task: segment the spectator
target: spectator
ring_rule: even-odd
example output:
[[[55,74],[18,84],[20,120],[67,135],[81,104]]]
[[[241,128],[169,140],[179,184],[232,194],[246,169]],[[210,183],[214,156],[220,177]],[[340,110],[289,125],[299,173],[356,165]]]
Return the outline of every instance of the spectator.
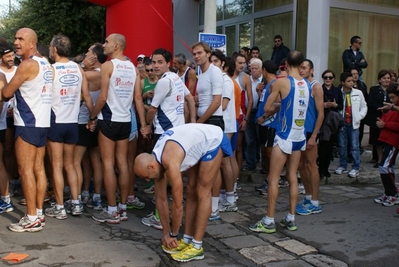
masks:
[[[340,75],[340,80],[342,85],[343,109],[340,113],[344,119],[344,125],[340,128],[338,138],[339,150],[340,157],[339,166],[334,172],[339,175],[346,172],[347,164],[347,147],[349,143],[351,146],[351,152],[353,160],[352,170],[347,174],[351,178],[356,178],[359,176],[360,160],[360,156],[358,139],[360,122],[366,115],[367,111],[367,104],[360,90],[353,88],[353,79],[352,74],[348,72],[345,72]]]
[[[323,90],[324,108],[325,118],[329,112],[338,112],[342,110],[343,106],[343,100],[341,91],[333,84],[335,77],[335,73],[331,70],[325,70],[322,75],[322,78],[324,82],[322,86]],[[333,148],[335,143],[337,139],[337,133],[332,133],[330,137],[325,140],[321,138],[319,141],[319,151],[321,151],[318,158],[320,178],[327,177],[327,178],[332,177],[328,170],[333,154]],[[325,126],[323,125],[320,131],[323,131]]]
[[[378,169],[378,162],[380,162],[382,157],[382,148],[381,143],[377,140],[380,132],[380,128],[378,128],[376,124],[377,118],[381,118],[383,114],[378,108],[382,107],[384,102],[389,102],[387,97],[386,90],[390,83],[390,74],[388,70],[381,70],[378,74],[378,85],[370,87],[370,89],[367,101],[368,109],[367,119],[369,123],[370,129],[369,144],[373,145],[373,149],[375,149],[377,154],[377,163],[373,166]]]
[[[258,46],[253,46],[251,49],[251,58],[259,58],[261,61],[262,59],[260,50]]]
[[[353,36],[350,41],[351,46],[344,51],[342,56],[343,66],[343,72],[348,71],[353,67],[357,67],[359,70],[359,76],[360,78],[363,73],[362,68],[367,68],[368,64],[363,54],[360,50],[361,44],[362,46],[362,41],[360,37],[358,36]]]
[[[273,52],[271,58],[272,61],[278,66],[279,66],[282,59],[286,58],[288,54],[290,51],[290,49],[283,44],[281,35],[276,35],[274,38],[274,43]]]

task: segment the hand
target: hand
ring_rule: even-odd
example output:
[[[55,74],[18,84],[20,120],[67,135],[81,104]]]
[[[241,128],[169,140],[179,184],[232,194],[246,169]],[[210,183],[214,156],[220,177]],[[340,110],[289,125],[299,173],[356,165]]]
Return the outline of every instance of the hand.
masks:
[[[164,237],[162,239],[162,244],[166,247],[170,249],[172,248],[176,248],[178,246],[178,242],[177,238],[173,238],[168,235],[164,235]]]
[[[239,126],[239,131],[245,131],[245,130],[247,126],[247,121],[245,120],[243,120]]]
[[[257,124],[261,125],[265,120],[262,116],[257,119]]]
[[[86,57],[83,61],[84,66],[85,64],[85,69],[89,70],[94,68],[91,67],[95,64],[96,60],[97,62],[97,57],[96,55],[92,55],[88,57]]]
[[[149,125],[144,125],[146,126],[142,126],[140,129],[140,133],[142,134],[143,138],[150,140],[151,138],[152,131]]]
[[[261,83],[257,84],[256,89],[257,92],[261,92],[264,88],[265,87],[263,82],[259,82]]]
[[[154,91],[152,90],[149,91],[143,94],[143,98],[145,99],[149,99],[153,98],[154,94]]]
[[[199,107],[199,99],[197,94],[195,97],[194,95],[194,100],[196,108],[197,107]]]
[[[89,120],[86,126],[86,128],[92,132],[94,132],[96,128],[97,122],[97,120]]]
[[[378,108],[377,110],[389,110],[391,109],[393,104],[392,103],[384,102],[383,103],[384,106]]]
[[[365,62],[365,59],[361,59],[360,63],[361,61],[361,63]]]
[[[385,124],[380,118],[377,118],[376,125],[378,128],[384,128]]]
[[[312,137],[314,136],[310,137],[306,144],[306,149],[309,150],[313,149],[317,144],[316,143],[316,137]]]

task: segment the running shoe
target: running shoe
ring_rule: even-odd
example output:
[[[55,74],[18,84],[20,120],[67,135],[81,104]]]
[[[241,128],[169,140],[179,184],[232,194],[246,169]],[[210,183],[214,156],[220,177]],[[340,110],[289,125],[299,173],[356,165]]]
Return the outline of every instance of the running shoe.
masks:
[[[302,208],[303,206],[307,206],[311,204],[311,200],[310,200],[306,198],[304,198],[302,202],[301,202],[296,205],[296,209]]]
[[[51,207],[46,209],[45,211],[45,215],[51,217],[61,220],[67,219],[67,214],[65,208],[63,208],[57,209],[57,206],[55,205]]]
[[[359,175],[359,170],[352,169],[348,174],[349,177],[352,178],[357,178]]]
[[[295,221],[287,221],[285,217],[284,219],[280,221],[280,225],[283,227],[287,228],[288,230],[293,231],[297,230],[297,227]]]
[[[280,188],[284,188],[289,186],[289,185],[288,181],[284,180],[280,178],[278,183],[278,187]]]
[[[191,244],[188,246],[180,252],[179,253],[171,254],[172,259],[173,259],[176,261],[183,262],[187,262],[193,260],[200,260],[204,258],[204,252],[202,247],[199,249],[194,248],[192,244]]]
[[[159,219],[158,220],[154,214],[155,213],[151,213],[145,217],[143,217],[141,221],[144,225],[155,228],[155,229],[162,230],[163,228]]]
[[[92,208],[97,211],[101,211],[103,209],[102,204],[101,198],[94,198],[96,199],[90,198],[86,205],[87,207]]]
[[[388,196],[386,200],[381,204],[388,207],[390,206],[393,206],[397,204],[399,204],[399,199],[393,196]]]
[[[384,194],[378,198],[374,199],[374,202],[378,204],[382,204],[383,203],[387,200],[388,196],[385,194]]]
[[[154,194],[155,190],[155,186],[153,185],[151,185],[151,186],[143,190],[144,193],[147,194]]]
[[[320,204],[316,206],[311,203],[310,205],[302,206],[296,208],[296,213],[300,215],[307,215],[320,213],[322,212],[322,208]]]
[[[338,167],[334,172],[335,174],[340,175],[346,172],[347,172],[345,168],[341,167]]]
[[[127,212],[126,208],[125,210],[121,209],[118,210],[118,211],[120,219],[120,221],[127,221],[128,219]]]
[[[256,190],[261,192],[266,189],[267,191],[268,185],[266,182],[267,181],[262,181],[264,182],[260,185],[255,187]]]
[[[117,211],[112,213],[112,214],[107,211],[108,210],[103,209],[103,211],[99,213],[93,215],[92,218],[93,220],[104,223],[105,222],[107,222],[109,224],[119,224],[120,222],[120,216],[118,212]]]
[[[222,212],[236,212],[238,209],[236,202],[232,203],[231,203],[226,200],[224,200],[224,201],[221,205],[220,207],[219,205],[219,211]]]
[[[209,221],[221,220],[220,219],[220,215],[219,210],[214,211],[216,212],[211,212],[209,219]]]
[[[46,226],[45,225],[45,216],[43,213],[42,215],[38,215],[39,220],[40,219],[42,227]]]
[[[275,233],[276,231],[276,227],[274,222],[273,222],[269,224],[265,224],[262,219],[255,224],[249,226],[249,230],[254,231],[252,232],[265,233],[271,234],[269,233]]]
[[[13,211],[14,209],[12,201],[9,202],[11,203],[7,203],[2,200],[0,200],[0,213],[9,212]]]
[[[133,200],[134,201],[129,201],[129,198],[126,203],[127,204],[127,208],[130,209],[143,209],[145,207],[145,203],[140,201],[138,197],[136,195]]]
[[[8,228],[12,231],[15,232],[36,232],[42,230],[43,227],[42,227],[40,219],[38,218],[34,221],[33,222],[29,220],[27,216],[23,216],[18,223],[11,223]]]
[[[162,249],[165,253],[172,254],[178,253],[185,249],[185,248],[189,246],[189,244],[184,243],[183,239],[180,239],[179,242],[178,246],[175,248],[170,249],[168,248],[163,245],[162,244]]]

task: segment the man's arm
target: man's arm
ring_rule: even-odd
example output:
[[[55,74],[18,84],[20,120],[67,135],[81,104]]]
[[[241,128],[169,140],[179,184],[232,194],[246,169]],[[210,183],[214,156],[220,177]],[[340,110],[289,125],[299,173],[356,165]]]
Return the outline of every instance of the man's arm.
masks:
[[[242,78],[243,80],[244,88],[246,91],[248,99],[247,110],[245,115],[244,113],[244,119],[239,127],[240,129],[240,131],[245,131],[247,125],[247,121],[249,120],[252,109],[253,103],[252,85],[251,82],[250,77],[248,74],[244,74]]]
[[[362,52],[358,52],[358,53],[360,57],[360,58],[359,62],[355,62],[356,67],[361,68],[367,68],[368,64]]]
[[[323,123],[324,117],[324,107],[323,90],[320,84],[318,83],[313,84],[312,93],[315,101],[315,105],[317,112],[317,117],[313,132],[307,143],[307,149],[311,149],[318,144],[316,144],[316,139],[320,129]]]
[[[151,125],[154,118],[156,114],[158,108],[164,100],[170,89],[170,80],[166,78],[163,78],[158,81],[154,89],[154,96],[150,106],[147,110],[147,113],[145,118],[147,125]]]
[[[222,100],[223,84],[223,75],[220,69],[214,68],[216,69],[212,70],[211,76],[211,86],[210,90],[212,91],[213,98],[211,103],[203,114],[197,121],[197,123],[203,123],[209,119],[217,110],[221,105]]]
[[[110,61],[106,61],[108,62],[103,63],[101,67],[101,86],[100,93],[97,100],[92,112],[90,114],[90,118],[97,118],[97,116],[101,110],[104,106],[107,100],[109,87],[110,79],[111,76],[113,71],[113,63]],[[93,128],[96,124],[96,120],[89,119],[87,126],[87,128],[94,132]]]
[[[188,89],[193,96],[195,92],[194,92],[197,81],[197,78],[195,70],[191,69],[188,74],[188,78],[189,82],[188,85]]]
[[[350,49],[346,49],[343,53],[342,58],[344,70],[345,71],[349,68],[354,66],[354,62],[352,60],[351,53],[352,53]]]
[[[93,104],[92,99],[89,93],[88,86],[88,82],[85,74],[82,68],[79,65],[80,72],[81,70],[82,78],[82,84],[81,91],[83,98],[85,102],[85,104],[89,111],[91,113],[93,109]]]
[[[221,94],[217,94],[219,95],[213,95],[213,99],[211,104],[209,106],[205,112],[196,122],[199,123],[203,123],[209,119],[216,111],[220,106],[221,104]]]
[[[0,73],[0,99],[1,97],[1,91],[7,84],[6,76],[2,73]],[[4,101],[0,101],[0,115],[3,109]]]
[[[13,96],[15,92],[24,82],[29,80],[36,76],[39,72],[39,66],[37,62],[32,59],[27,59],[23,61],[22,61],[17,70],[15,74],[8,85],[5,86],[2,91],[2,98],[1,100],[5,101],[11,99]]]
[[[276,113],[275,103],[278,97],[280,92],[280,88],[283,84],[283,80],[285,79],[279,79],[271,85],[270,90],[270,94],[268,98],[264,107],[265,116],[268,117]]]
[[[151,128],[147,125],[145,117],[144,105],[142,96],[142,92],[141,81],[139,78],[139,72],[137,68],[135,68],[136,74],[136,79],[134,89],[134,96],[133,100],[137,111],[141,127],[140,131],[144,138],[148,137],[146,136],[150,134],[151,134]]]
[[[185,96],[185,100],[187,103],[189,111],[190,121],[191,123],[195,123],[196,121],[196,110],[194,98],[192,95],[193,94],[189,94]]]

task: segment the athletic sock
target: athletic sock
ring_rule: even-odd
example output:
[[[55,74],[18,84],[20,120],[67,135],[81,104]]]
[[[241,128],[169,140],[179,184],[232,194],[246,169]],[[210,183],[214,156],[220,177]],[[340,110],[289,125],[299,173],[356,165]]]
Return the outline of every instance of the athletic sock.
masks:
[[[38,218],[37,215],[29,215],[27,214],[28,219],[32,222],[33,222]]]
[[[194,239],[192,239],[192,241],[193,247],[197,249],[198,250],[200,250],[202,246],[202,241],[198,241]]]
[[[56,207],[57,210],[64,209],[64,205],[61,205],[57,204]]]
[[[311,200],[312,196],[313,195],[305,195],[305,199],[310,200]]]
[[[216,212],[218,209],[219,197],[212,197],[212,212]]]
[[[125,203],[126,204],[119,203],[118,206],[120,210],[126,210],[127,208],[127,204]]]
[[[315,206],[319,206],[319,201],[317,200],[311,200],[311,203]]]
[[[287,213],[286,220],[287,221],[295,221],[295,215],[293,215],[289,213]]]
[[[38,217],[39,216],[43,215],[43,209],[36,209],[37,213]]]
[[[81,202],[82,197],[80,193],[78,196],[78,201]]]
[[[271,218],[267,216],[264,216],[266,217],[262,217],[264,218],[262,219],[264,224],[270,224],[275,222],[274,218]]]
[[[72,200],[71,203],[74,204],[80,204],[80,200],[79,199],[77,200]]]
[[[234,195],[234,191],[230,192],[227,192],[226,195],[226,200],[231,204],[233,204],[235,201]]]
[[[226,191],[225,189],[221,189],[219,195],[219,202],[221,203],[225,202],[223,201],[226,200]]]
[[[101,194],[99,194],[93,193],[93,199],[101,199]]]
[[[127,198],[128,202],[133,202],[135,198],[135,196],[133,195],[129,195]]]
[[[113,213],[117,212],[117,206],[108,206],[108,212],[109,214],[113,214]]]
[[[88,197],[89,195],[89,191],[87,190],[83,190],[81,195],[85,197]]]
[[[7,204],[9,204],[11,202],[10,195],[6,195],[8,196],[1,196],[1,200]]]
[[[189,244],[192,243],[193,237],[194,236],[190,236],[185,234],[183,236],[183,240],[185,244]]]

